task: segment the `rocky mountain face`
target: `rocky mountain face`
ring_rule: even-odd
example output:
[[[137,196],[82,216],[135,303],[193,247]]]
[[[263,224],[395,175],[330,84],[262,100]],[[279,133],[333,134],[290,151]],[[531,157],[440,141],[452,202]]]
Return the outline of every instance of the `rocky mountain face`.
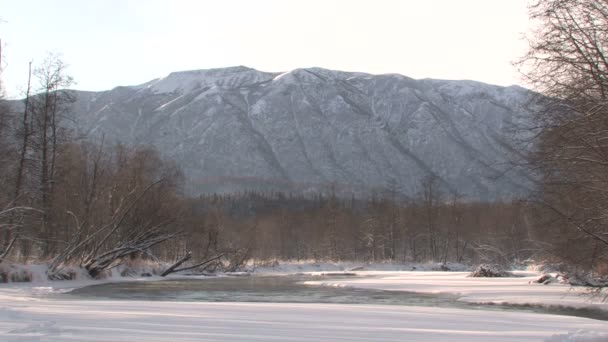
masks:
[[[183,167],[189,193],[195,194],[205,191],[236,191],[250,189],[276,189],[296,191],[326,191],[331,188],[341,193],[369,193],[390,187],[407,196],[414,196],[420,192],[422,179],[434,175],[445,194],[452,193],[471,199],[495,199],[512,197],[526,192],[530,183],[525,175],[507,163],[516,150],[512,142],[518,124],[530,118],[525,106],[530,94],[522,87],[501,87],[470,81],[416,80],[396,74],[380,75],[334,71],[318,68],[298,69],[283,73],[267,73],[244,67],[232,68],[177,72],[138,86],[121,87],[101,92],[78,92],[73,114],[81,128],[91,136],[104,134],[106,139],[131,144],[153,144],[165,155],[174,159]]]

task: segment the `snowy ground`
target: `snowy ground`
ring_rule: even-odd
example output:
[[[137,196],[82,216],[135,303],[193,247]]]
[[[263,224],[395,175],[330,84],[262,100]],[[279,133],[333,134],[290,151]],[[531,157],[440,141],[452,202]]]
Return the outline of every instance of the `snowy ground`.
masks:
[[[351,279],[330,281],[310,281],[306,284],[314,285],[337,286],[348,286],[361,288],[404,291],[428,293],[449,293],[459,295],[462,301],[478,303],[542,304],[547,305],[558,305],[574,307],[593,307],[608,310],[608,302],[604,302],[599,298],[590,295],[585,288],[574,288],[560,283],[545,285],[531,282],[539,277],[539,273],[526,271],[517,271],[513,273],[519,277],[499,278],[467,278],[468,272],[422,272],[357,272],[358,274],[377,275],[376,278]]]
[[[320,272],[337,272],[344,271],[349,272],[390,271],[394,272],[401,271],[445,271],[442,268],[443,263],[392,263],[388,262],[382,263],[367,263],[363,264],[359,262],[341,262],[337,263],[308,261],[304,260],[299,262],[288,262],[284,261],[267,264],[262,266],[258,265],[247,265],[246,268],[250,272],[262,274],[286,274]],[[446,265],[450,271],[467,271],[470,267],[463,264],[448,262]]]
[[[4,284],[0,285],[0,341],[233,341],[489,341],[608,341],[608,322],[568,316],[546,315],[528,313],[400,306],[320,304],[234,303],[163,302],[53,299],[44,294],[63,288],[86,285],[81,282],[56,282],[43,284]],[[466,278],[466,273],[424,272],[373,272],[375,279],[352,279],[322,282],[327,285],[415,291],[461,293],[467,301],[489,301],[555,303],[580,306],[591,305],[606,308],[606,304],[590,303],[587,298],[572,293],[566,285],[529,285],[530,278],[486,279]]]

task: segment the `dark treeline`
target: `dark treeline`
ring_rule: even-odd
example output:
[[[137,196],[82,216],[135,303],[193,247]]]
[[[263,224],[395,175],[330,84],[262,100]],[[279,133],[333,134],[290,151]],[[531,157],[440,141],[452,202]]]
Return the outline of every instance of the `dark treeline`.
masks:
[[[422,197],[415,201],[399,201],[389,194],[360,200],[318,195],[305,197],[279,193],[268,194],[247,193],[238,195],[210,195],[189,202],[193,209],[205,219],[197,226],[191,226],[193,238],[190,243],[196,244],[206,240],[225,247],[236,245],[248,247],[250,256],[257,260],[338,260],[417,262],[462,262],[466,263],[489,262],[512,263],[528,259],[541,251],[533,230],[533,210],[523,202],[475,203],[443,199],[439,193],[433,193],[431,198]]]

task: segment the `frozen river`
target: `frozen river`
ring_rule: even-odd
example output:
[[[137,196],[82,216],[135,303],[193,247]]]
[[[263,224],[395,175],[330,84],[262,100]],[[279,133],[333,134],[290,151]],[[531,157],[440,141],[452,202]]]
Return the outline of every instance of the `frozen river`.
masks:
[[[577,316],[608,321],[608,311],[599,309],[527,304],[482,304],[460,301],[458,295],[448,293],[434,294],[404,291],[396,291],[358,288],[354,287],[313,285],[309,283],[360,280],[372,280],[380,276],[298,275],[285,275],[281,276],[230,276],[189,279],[174,279],[158,281],[137,281],[100,284],[77,289],[65,295],[89,299],[106,299],[189,302],[254,302],[277,303],[358,304],[393,305],[507,311],[516,311]]]
[[[529,283],[539,275],[529,271],[513,278],[470,278],[463,272],[368,272],[360,276],[341,277],[333,275],[222,277],[199,279],[146,280],[97,284],[93,281],[49,282],[38,284],[0,284],[0,342],[46,341],[50,342],[86,341],[97,342],[132,341],[160,342],[239,341],[285,341],[298,342],[321,341],[365,342],[378,341],[519,342],[603,342],[608,341],[608,323],[602,311],[607,311],[607,303],[592,300],[581,291],[557,284],[548,286]]]

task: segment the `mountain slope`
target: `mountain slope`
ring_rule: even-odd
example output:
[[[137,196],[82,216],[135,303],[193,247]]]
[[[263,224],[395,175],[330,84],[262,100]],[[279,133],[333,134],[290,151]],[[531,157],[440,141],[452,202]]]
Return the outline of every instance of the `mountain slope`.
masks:
[[[183,167],[192,193],[203,191],[229,191],[253,188],[305,189],[325,189],[329,183],[341,191],[364,192],[396,184],[401,193],[412,197],[419,191],[421,179],[430,174],[439,177],[444,191],[457,193],[469,198],[490,199],[510,197],[526,191],[527,179],[505,164],[509,156],[513,127],[529,116],[524,107],[530,93],[521,87],[500,87],[469,81],[416,80],[399,75],[374,75],[326,70],[318,68],[298,69],[283,73],[267,73],[244,67],[179,72],[135,87],[120,87],[104,92],[80,92],[73,110],[80,126],[89,134],[105,134],[106,139],[135,144],[153,144],[163,153],[176,159]]]

